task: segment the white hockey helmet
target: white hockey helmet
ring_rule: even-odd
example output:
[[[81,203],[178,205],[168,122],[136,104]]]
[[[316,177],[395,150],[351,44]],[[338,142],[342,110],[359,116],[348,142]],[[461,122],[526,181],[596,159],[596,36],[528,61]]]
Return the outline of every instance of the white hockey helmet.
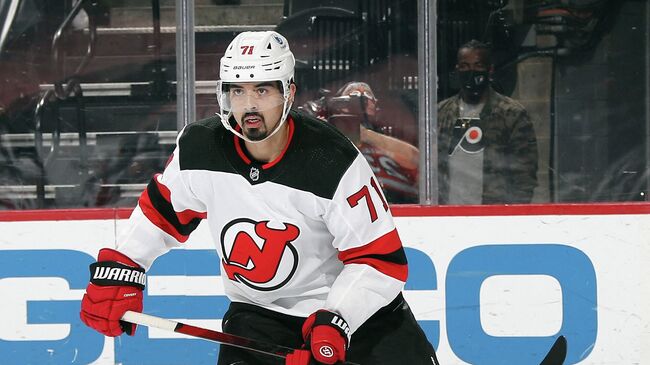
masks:
[[[290,51],[287,39],[275,31],[247,31],[237,35],[228,46],[223,57],[221,58],[219,72],[220,79],[217,83],[217,97],[220,108],[220,116],[222,124],[229,130],[244,140],[255,143],[260,142],[270,137],[277,132],[286,119],[292,104],[290,97],[290,85],[293,81],[295,64],[294,54]],[[284,100],[283,111],[281,118],[275,129],[262,140],[258,141],[252,141],[236,130],[230,121],[232,112],[226,85],[231,83],[264,82],[267,81],[279,81],[282,86],[282,90]]]

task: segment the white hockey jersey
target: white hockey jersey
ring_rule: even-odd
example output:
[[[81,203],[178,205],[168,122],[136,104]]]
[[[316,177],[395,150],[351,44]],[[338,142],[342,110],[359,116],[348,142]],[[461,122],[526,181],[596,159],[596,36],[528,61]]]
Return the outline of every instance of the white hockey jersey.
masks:
[[[157,256],[184,242],[202,219],[206,219],[221,261],[225,292],[232,301],[252,304],[289,315],[305,317],[321,308],[340,313],[354,331],[375,312],[392,301],[403,288],[407,275],[406,258],[388,206],[370,167],[361,153],[334,127],[302,114],[291,112],[288,122],[290,137],[286,148],[276,160],[268,163],[258,163],[248,156],[242,141],[224,128],[216,117],[188,125],[181,133],[175,150],[164,171],[152,179],[131,216],[128,229],[119,236],[117,249],[148,270]]]

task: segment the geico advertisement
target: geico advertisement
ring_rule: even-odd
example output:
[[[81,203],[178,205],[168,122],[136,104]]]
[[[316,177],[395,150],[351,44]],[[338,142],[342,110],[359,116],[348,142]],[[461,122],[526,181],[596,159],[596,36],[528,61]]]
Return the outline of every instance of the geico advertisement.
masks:
[[[410,217],[397,217],[396,222],[407,252],[410,273],[405,294],[428,337],[437,349],[441,364],[539,364],[558,335],[564,335],[568,341],[567,364],[650,364],[650,284],[650,236],[648,215],[598,215],[591,216]],[[216,364],[218,344],[139,326],[135,337],[106,338],[83,325],[79,319],[80,301],[89,278],[88,267],[101,247],[114,245],[116,233],[125,224],[125,220],[82,220],[78,221],[46,221],[0,222],[0,364],[174,364]],[[220,278],[220,265],[207,227],[202,223],[182,249],[175,249],[157,260],[148,274],[144,303],[145,313],[217,329],[228,305]]]

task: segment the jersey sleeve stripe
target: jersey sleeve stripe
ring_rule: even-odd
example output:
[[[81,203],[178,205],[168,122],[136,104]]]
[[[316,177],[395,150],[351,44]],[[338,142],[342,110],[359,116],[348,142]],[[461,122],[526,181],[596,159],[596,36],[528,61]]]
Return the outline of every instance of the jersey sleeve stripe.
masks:
[[[169,190],[154,177],[140,197],[139,204],[145,216],[155,225],[181,243],[187,241],[189,235],[198,225],[202,219],[206,218],[206,213],[193,211],[188,209],[181,212],[176,212],[173,207],[170,200],[171,196]]]
[[[344,263],[347,264],[362,264],[367,265],[372,267],[378,271],[386,275],[406,283],[408,276],[408,265],[403,265],[397,264],[378,259],[366,257],[361,257],[363,258],[353,259]]]
[[[186,210],[178,212],[172,209],[178,218],[181,225],[186,225],[190,223],[193,219],[197,218],[201,219],[205,219],[208,215],[204,212],[199,212],[191,210]],[[168,187],[161,183],[157,178],[162,174],[156,174],[150,183],[154,182],[157,188],[165,202],[171,204],[171,192]]]
[[[405,282],[408,275],[408,269],[406,257],[398,234],[396,228],[394,230],[363,246],[339,252],[338,257],[344,264],[366,264],[387,275]]]
[[[155,174],[151,181],[150,182],[149,186],[150,184],[155,182],[157,188],[161,195],[167,202],[171,202],[171,192],[168,187],[163,184],[157,179],[163,175],[159,173]]]
[[[395,228],[393,230],[363,246],[353,248],[339,252],[339,259],[344,262],[348,259],[367,255],[380,254],[378,255],[388,254],[402,248],[401,240]]]
[[[401,248],[391,253],[379,255],[368,255],[360,256],[352,258],[348,258],[348,260],[356,260],[364,258],[377,259],[400,265],[407,265],[407,261],[406,256],[404,250]]]

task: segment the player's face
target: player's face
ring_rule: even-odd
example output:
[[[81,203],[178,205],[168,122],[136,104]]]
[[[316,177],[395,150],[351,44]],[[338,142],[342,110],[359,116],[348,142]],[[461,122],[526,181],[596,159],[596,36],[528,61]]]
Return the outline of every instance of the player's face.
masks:
[[[242,130],[242,134],[251,140],[255,141],[263,139],[271,133],[279,122],[282,115],[285,101],[282,93],[278,88],[277,82],[263,82],[261,83],[250,83],[230,84],[228,92],[228,97],[232,114]]]

